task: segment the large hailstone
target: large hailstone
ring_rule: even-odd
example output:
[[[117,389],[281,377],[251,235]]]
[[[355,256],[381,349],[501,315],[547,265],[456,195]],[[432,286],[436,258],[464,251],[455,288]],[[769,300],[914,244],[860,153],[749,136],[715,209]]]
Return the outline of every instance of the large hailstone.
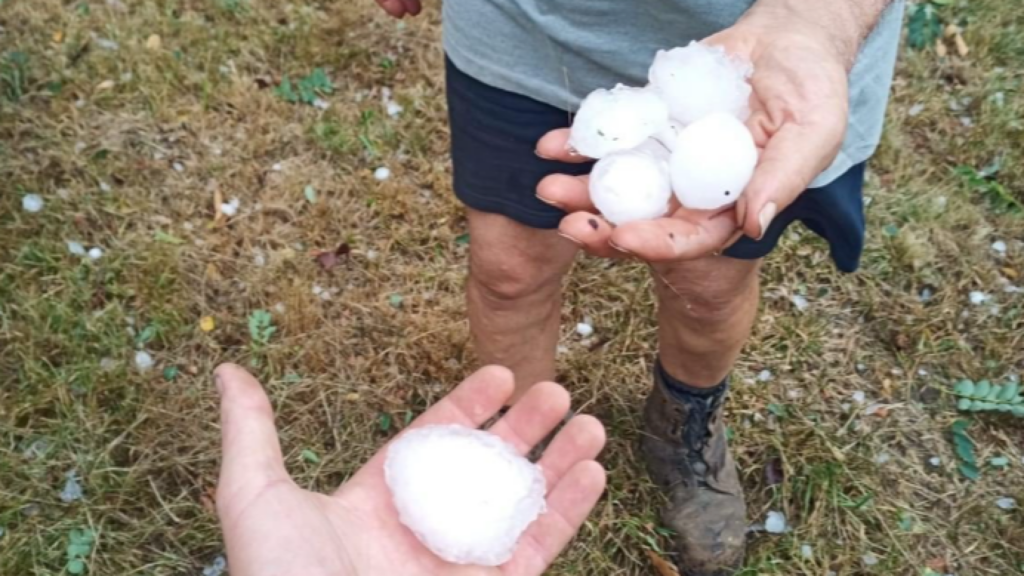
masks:
[[[586,97],[574,119],[568,144],[575,151],[590,158],[599,159],[611,153],[634,148],[665,128],[670,120],[668,107],[659,94],[649,89],[628,87],[620,84],[611,90],[598,89]]]
[[[492,433],[454,425],[436,425],[410,430],[388,447],[385,465],[385,478],[401,521],[436,555],[451,563],[496,566],[509,560],[522,533],[545,509],[545,479],[539,467],[520,455],[508,444]]]
[[[597,162],[591,174],[589,187],[591,200],[609,222],[619,225],[634,221],[658,218],[666,214],[672,193],[669,166],[669,152],[662,146],[651,139],[634,149],[610,154]]]
[[[658,51],[649,72],[650,84],[663,98],[668,105],[670,114],[673,119],[687,125],[713,113],[722,112],[730,114],[743,121],[749,117],[749,100],[752,90],[748,80],[753,71],[751,63],[729,55],[723,48],[691,41],[690,46]]]
[[[753,175],[758,159],[758,152],[752,135],[745,125],[733,116],[719,112],[694,123],[680,133],[670,160],[671,181],[674,193],[682,206],[692,209],[713,210],[733,203],[740,197]]]

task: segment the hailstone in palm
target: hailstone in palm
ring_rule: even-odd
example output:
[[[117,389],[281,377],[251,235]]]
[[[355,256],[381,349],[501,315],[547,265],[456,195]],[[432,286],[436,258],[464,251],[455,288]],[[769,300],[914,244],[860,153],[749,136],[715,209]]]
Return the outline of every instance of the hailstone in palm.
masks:
[[[753,71],[751,64],[727,53],[724,48],[691,41],[689,46],[658,51],[648,73],[651,87],[660,94],[668,105],[671,118],[686,125],[714,113],[723,112],[745,121],[749,115],[749,100],[752,90],[748,80]]]
[[[384,467],[386,480],[401,522],[432,552],[447,562],[497,567],[511,558],[520,537],[530,524],[545,511],[546,482],[540,467],[519,454],[501,438],[489,432],[456,425],[435,425],[409,430],[389,446]]]
[[[680,133],[670,160],[671,184],[676,197],[683,207],[698,210],[713,210],[733,203],[740,197],[753,175],[758,159],[758,152],[752,135],[745,125],[732,115],[724,113],[715,113],[690,125]]]
[[[669,151],[652,139],[633,149],[609,154],[596,163],[590,177],[590,196],[596,207],[610,223],[619,225],[634,221],[658,218],[667,214],[672,192],[669,165]]]
[[[629,87],[619,84],[613,90],[598,89],[586,97],[574,119],[568,144],[575,151],[590,158],[599,159],[611,153],[636,147],[666,127],[669,121],[669,108],[658,92],[644,88]]]

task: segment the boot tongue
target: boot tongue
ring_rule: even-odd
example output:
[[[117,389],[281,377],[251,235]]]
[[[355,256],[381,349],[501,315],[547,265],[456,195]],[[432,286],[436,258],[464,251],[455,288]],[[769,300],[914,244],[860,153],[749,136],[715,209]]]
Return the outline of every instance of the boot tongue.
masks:
[[[687,394],[677,399],[686,406],[686,417],[680,432],[682,444],[687,448],[689,461],[694,471],[702,478],[706,475],[709,465],[704,456],[704,451],[712,437],[711,420],[718,407],[724,394],[721,392],[704,397]]]

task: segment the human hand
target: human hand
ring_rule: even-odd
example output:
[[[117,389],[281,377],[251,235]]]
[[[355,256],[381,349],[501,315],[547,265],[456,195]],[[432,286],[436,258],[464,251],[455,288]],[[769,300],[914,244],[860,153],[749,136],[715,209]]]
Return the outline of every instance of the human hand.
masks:
[[[667,217],[613,227],[598,215],[588,195],[588,178],[557,174],[546,177],[538,186],[538,197],[571,213],[560,224],[560,232],[594,255],[609,257],[633,256],[652,262],[696,259],[723,250],[745,235],[759,239],[776,215],[792,203],[834,160],[842,144],[848,118],[848,92],[847,67],[852,60],[829,35],[831,31],[806,18],[774,6],[755,8],[734,26],[705,40],[753,63],[751,115],[747,122],[760,152],[757,168],[743,195],[734,205],[718,211],[697,211],[681,208],[674,198]],[[568,128],[547,133],[538,143],[537,150],[541,156],[564,161],[588,161],[567,151]]]
[[[420,14],[422,8],[420,0],[376,0],[377,4],[386,12],[390,15],[396,18],[402,18],[406,15],[416,16]]]
[[[575,416],[552,440],[539,462],[547,479],[547,510],[525,531],[511,560],[498,568],[452,565],[431,554],[399,520],[384,479],[385,448],[379,451],[347,482],[330,495],[306,491],[295,484],[286,471],[269,400],[259,383],[242,368],[228,363],[217,368],[215,378],[221,397],[223,459],[216,500],[232,576],[340,576],[398,574],[405,576],[533,576],[541,574],[573,537],[605,488],[605,471],[594,459],[603,447],[606,438],[602,425],[592,416]],[[432,424],[458,424],[477,428],[503,406],[514,391],[514,376],[505,368],[487,367],[475,373],[409,425],[409,429]],[[566,390],[555,383],[538,383],[490,429],[524,454],[562,421],[571,404]]]

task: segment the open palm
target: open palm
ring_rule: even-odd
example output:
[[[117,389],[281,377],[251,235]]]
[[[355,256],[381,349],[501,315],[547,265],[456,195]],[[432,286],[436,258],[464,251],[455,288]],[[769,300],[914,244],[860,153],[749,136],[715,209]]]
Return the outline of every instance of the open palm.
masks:
[[[571,213],[560,224],[560,231],[580,243],[591,254],[608,257],[635,256],[651,262],[695,259],[723,249],[743,235],[759,239],[776,214],[792,203],[835,158],[845,134],[848,112],[848,88],[846,64],[823,32],[797,20],[775,21],[774,16],[753,12],[736,25],[705,40],[709,44],[722,46],[730,53],[752,61],[755,71],[752,77],[751,116],[747,123],[761,154],[753,177],[738,203],[726,209],[712,212],[687,210],[674,203],[668,217],[613,226],[597,215],[588,193],[589,178],[558,174],[547,177],[539,184],[539,197]],[[559,129],[546,134],[538,144],[538,153],[544,157],[571,162],[588,161],[567,151],[568,129]]]
[[[223,528],[233,576],[320,576],[400,574],[406,576],[429,575],[502,575],[531,576],[541,574],[571,539],[604,490],[605,470],[593,460],[604,446],[604,427],[590,416],[576,416],[557,434],[540,461],[548,486],[548,511],[532,524],[522,538],[511,561],[497,568],[455,565],[433,556],[399,521],[382,473],[385,450],[380,451],[332,495],[309,492],[296,485],[285,470],[270,403],[260,384],[241,367],[226,365],[217,368],[216,377],[222,398],[223,463],[217,493],[217,509]],[[500,410],[511,395],[515,384],[510,371],[490,366],[475,373],[411,424],[409,429],[432,424],[458,424],[476,428]],[[490,429],[525,454],[561,422],[569,406],[569,394],[557,384],[543,383],[536,386]]]

